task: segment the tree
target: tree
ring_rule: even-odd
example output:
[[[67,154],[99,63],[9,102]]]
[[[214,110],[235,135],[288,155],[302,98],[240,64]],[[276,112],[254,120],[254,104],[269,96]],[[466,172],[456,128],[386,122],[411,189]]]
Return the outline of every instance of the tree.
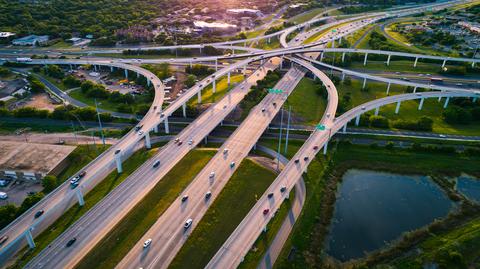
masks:
[[[36,93],[44,92],[46,88],[46,86],[40,81],[36,78],[31,75],[28,78],[29,84],[30,82],[31,92]]]
[[[185,81],[185,86],[189,88],[194,86],[196,82],[196,78],[197,79],[195,75],[191,74],[190,74]]]
[[[6,226],[12,221],[16,218],[17,213],[17,209],[14,205],[10,204],[8,204],[4,206],[0,206],[0,229],[4,228]]]
[[[44,193],[48,193],[55,189],[57,185],[57,177],[52,175],[46,175],[42,180],[42,186],[44,187],[43,191]]]
[[[21,214],[27,210],[34,205],[44,197],[44,194],[41,192],[31,195],[27,196],[23,202],[22,203],[19,209],[17,214]]]
[[[381,116],[377,116],[373,115],[369,117],[370,124],[372,127],[381,128],[389,128],[389,120],[385,117]]]

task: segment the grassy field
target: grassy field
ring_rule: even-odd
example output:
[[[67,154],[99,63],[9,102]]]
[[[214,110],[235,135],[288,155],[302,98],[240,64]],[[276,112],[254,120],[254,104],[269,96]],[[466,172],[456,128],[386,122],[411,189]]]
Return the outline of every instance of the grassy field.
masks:
[[[169,268],[203,268],[209,261],[250,210],[256,202],[258,197],[260,197],[276,177],[275,173],[247,159],[240,164],[240,166],[215,200],[179,252],[171,264]],[[242,197],[242,202],[240,203],[234,197]]]
[[[420,252],[414,252],[410,253],[404,257],[393,261],[391,264],[400,269],[412,268],[419,269],[424,268],[424,264],[434,261],[442,261],[444,260],[453,253],[461,253],[463,257],[461,259],[465,264],[461,264],[459,260],[455,260],[455,264],[446,264],[444,263],[440,266],[458,266],[455,268],[466,268],[466,264],[476,264],[471,268],[478,268],[480,265],[478,258],[480,255],[480,218],[477,218],[461,226],[446,233],[436,234],[419,245]]]
[[[355,31],[352,35],[348,35],[346,38],[346,39],[351,45],[352,46],[368,31],[370,31],[371,28],[375,26],[369,25],[367,26],[366,26],[357,31]],[[358,47],[357,45],[356,47]]]
[[[296,116],[300,117],[300,123],[311,125],[317,124],[321,118],[325,110],[327,101],[315,91],[317,87],[312,80],[307,78],[303,78],[296,87],[287,100],[287,108],[289,104],[292,106],[292,110]]]
[[[279,41],[278,37],[272,37],[270,43],[266,42],[269,40],[260,40],[257,46],[256,44],[255,47],[256,48],[267,50],[271,50],[276,49],[281,47],[280,41]]]
[[[11,268],[21,268],[30,260],[53,241],[57,237],[62,233],[96,204],[125,179],[142,164],[154,154],[159,149],[154,149],[146,151],[142,149],[134,154],[123,163],[123,173],[119,174],[115,171],[111,173],[91,191],[84,196],[85,204],[83,207],[76,205],[71,208],[60,218],[45,231],[35,238],[36,248],[34,249],[25,249],[20,255],[16,264]],[[89,152],[89,157],[84,159],[77,160],[78,164],[72,165],[72,168],[67,169],[60,178],[67,178],[68,176],[67,171],[72,174],[79,170],[87,161],[93,159],[94,156],[90,156]]]
[[[303,23],[312,19],[319,14],[325,11],[325,9],[321,8],[316,8],[309,11],[295,16],[287,20],[290,22],[293,22],[297,24],[299,24]]]
[[[220,80],[216,82],[216,93],[213,93],[213,86],[209,85],[206,89],[202,90],[202,104],[209,103],[214,103],[221,99],[230,89],[234,88],[234,84],[243,81],[243,75],[239,74],[241,75],[231,75],[231,83],[229,87],[228,85],[228,81],[227,77],[224,77]],[[197,98],[193,98],[188,102],[191,104],[196,105],[198,102]]]
[[[78,145],[75,150],[70,153],[67,157],[68,164],[67,168],[57,175],[58,182],[61,184],[62,183],[81,169],[94,159],[104,151],[111,145],[106,145],[105,147],[102,145],[92,146],[94,145]]]
[[[77,267],[79,269],[83,268],[87,269],[98,268],[114,268],[135,244],[144,234],[157,220],[160,216],[207,163],[217,151],[201,150],[193,150],[171,169],[162,179],[133,210],[129,212],[127,216],[81,261]]]
[[[49,132],[71,132],[72,130],[71,126],[61,125],[47,125],[31,122],[33,123],[28,123],[0,121],[0,134],[11,134],[15,132],[15,131],[19,129],[30,128],[28,132],[38,132],[42,133]],[[27,138],[28,140],[28,136],[27,134]]]
[[[330,171],[346,169],[351,167],[406,173],[459,175],[461,171],[478,175],[479,171],[475,164],[480,161],[480,157],[467,157],[459,155],[455,156],[447,154],[418,153],[407,150],[396,149],[392,151],[384,148],[373,148],[369,146],[349,145],[340,145],[332,156],[334,166],[331,167]],[[320,259],[323,247],[322,232],[319,239],[312,231],[317,232],[320,228],[319,223],[323,222],[330,223],[327,217],[321,212],[327,212],[322,206],[322,196],[326,195],[325,188],[331,177],[323,177],[324,170],[326,163],[323,156],[317,156],[314,162],[309,166],[306,178],[307,190],[307,198],[301,217],[296,223],[292,234],[283,250],[276,268],[292,268],[293,264],[295,268],[318,268],[321,264],[314,263],[314,259]],[[290,251],[294,245],[296,254],[288,258]],[[429,243],[433,250],[435,244]]]

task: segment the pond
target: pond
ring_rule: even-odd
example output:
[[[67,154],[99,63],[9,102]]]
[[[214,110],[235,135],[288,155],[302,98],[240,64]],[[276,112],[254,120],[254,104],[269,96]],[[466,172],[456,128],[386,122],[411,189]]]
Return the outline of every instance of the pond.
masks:
[[[480,180],[474,178],[469,176],[463,175],[456,179],[456,188],[457,190],[468,198],[480,203]]]
[[[455,205],[429,177],[425,176],[404,175],[365,170],[350,169],[344,174],[342,183],[338,190],[336,204],[329,235],[326,241],[326,253],[342,262],[355,258],[363,257],[366,253],[383,247],[389,242],[398,238],[403,233],[431,223],[434,219],[444,217]]]

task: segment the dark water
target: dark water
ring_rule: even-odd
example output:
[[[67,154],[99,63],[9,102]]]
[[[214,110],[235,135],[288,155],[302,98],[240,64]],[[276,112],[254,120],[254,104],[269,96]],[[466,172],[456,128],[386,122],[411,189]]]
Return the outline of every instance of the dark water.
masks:
[[[457,190],[467,197],[468,198],[480,203],[480,180],[471,177],[465,176],[461,176],[457,178],[457,182],[456,186]]]
[[[390,241],[396,239],[404,232],[415,229],[430,223],[435,219],[445,216],[454,205],[436,184],[432,182],[428,177],[394,174],[372,171],[351,169],[344,174],[342,184],[339,189],[335,206],[335,210],[329,236],[326,241],[328,254],[341,261],[362,257],[367,252],[378,249],[384,246]]]

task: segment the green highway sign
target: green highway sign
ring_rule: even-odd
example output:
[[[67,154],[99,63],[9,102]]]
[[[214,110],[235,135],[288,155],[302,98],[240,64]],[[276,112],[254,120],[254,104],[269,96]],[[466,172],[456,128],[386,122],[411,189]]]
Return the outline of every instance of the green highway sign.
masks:
[[[270,93],[279,94],[283,93],[283,90],[279,89],[275,89],[272,88],[268,89],[269,94]]]
[[[318,124],[317,126],[316,124],[316,129],[319,130],[323,131],[327,128],[322,124]]]
[[[335,29],[333,29],[332,32],[333,33],[334,33],[338,31]]]

